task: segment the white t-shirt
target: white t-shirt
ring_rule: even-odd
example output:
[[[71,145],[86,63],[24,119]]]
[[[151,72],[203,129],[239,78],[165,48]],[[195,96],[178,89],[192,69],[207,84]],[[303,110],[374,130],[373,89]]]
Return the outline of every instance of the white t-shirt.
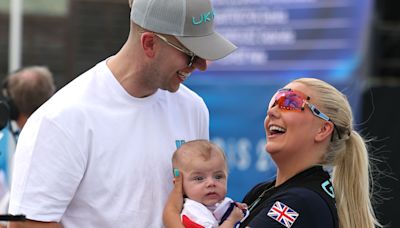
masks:
[[[158,227],[162,227],[162,211],[169,192],[172,188],[172,172],[171,157],[178,143],[195,139],[209,139],[209,118],[208,109],[200,97],[183,85],[176,93],[160,90],[151,96],[144,98],[136,98],[129,95],[117,81],[104,61],[66,85],[31,116],[21,132],[16,150],[9,212],[13,214],[25,214],[28,219],[43,221],[60,221],[64,228],[97,228]]]

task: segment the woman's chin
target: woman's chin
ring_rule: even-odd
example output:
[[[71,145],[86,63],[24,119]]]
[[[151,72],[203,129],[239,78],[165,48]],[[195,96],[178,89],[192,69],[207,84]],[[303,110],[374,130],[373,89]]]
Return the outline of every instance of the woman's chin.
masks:
[[[265,147],[266,152],[270,154],[272,157],[272,155],[277,153],[279,150],[276,144],[275,146],[273,143],[267,143]]]

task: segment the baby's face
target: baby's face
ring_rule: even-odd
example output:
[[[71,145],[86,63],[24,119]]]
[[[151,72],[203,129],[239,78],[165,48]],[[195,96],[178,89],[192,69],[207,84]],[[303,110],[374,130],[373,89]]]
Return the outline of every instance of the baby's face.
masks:
[[[224,160],[221,154],[214,153],[210,159],[206,161],[202,158],[197,157],[193,159],[184,166],[187,167],[183,170],[184,174],[184,180],[183,185],[185,194],[191,199],[201,203],[207,206],[211,206],[222,201],[224,199],[227,192],[227,168]]]

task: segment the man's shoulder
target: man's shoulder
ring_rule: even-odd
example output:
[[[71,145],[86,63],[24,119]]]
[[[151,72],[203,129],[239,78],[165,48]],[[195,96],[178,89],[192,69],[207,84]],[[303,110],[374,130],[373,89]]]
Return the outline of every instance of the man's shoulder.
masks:
[[[179,90],[177,92],[178,95],[180,95],[188,97],[195,99],[199,99],[203,100],[198,94],[188,87],[186,86],[187,85],[181,84]]]
[[[170,97],[172,97],[178,101],[179,105],[181,105],[184,103],[189,105],[198,106],[204,106],[205,108],[205,103],[202,97],[192,90],[186,86],[182,84],[181,83],[180,87],[177,92],[173,93],[167,92],[168,93]]]

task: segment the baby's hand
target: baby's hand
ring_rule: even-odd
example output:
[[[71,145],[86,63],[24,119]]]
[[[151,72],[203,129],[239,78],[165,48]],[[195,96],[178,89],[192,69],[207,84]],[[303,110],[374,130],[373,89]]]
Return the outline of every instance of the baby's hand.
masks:
[[[244,213],[243,213],[242,209],[238,208],[240,207],[235,206],[232,211],[230,215],[228,216],[227,221],[230,221],[234,223],[238,222],[244,217]]]
[[[235,205],[239,208],[243,210],[247,210],[248,208],[247,204],[243,203],[235,202]]]
[[[228,223],[233,224],[238,224],[244,217],[247,213],[247,205],[243,203],[241,203],[235,202],[235,206],[232,211],[230,215],[228,216],[227,221]]]

